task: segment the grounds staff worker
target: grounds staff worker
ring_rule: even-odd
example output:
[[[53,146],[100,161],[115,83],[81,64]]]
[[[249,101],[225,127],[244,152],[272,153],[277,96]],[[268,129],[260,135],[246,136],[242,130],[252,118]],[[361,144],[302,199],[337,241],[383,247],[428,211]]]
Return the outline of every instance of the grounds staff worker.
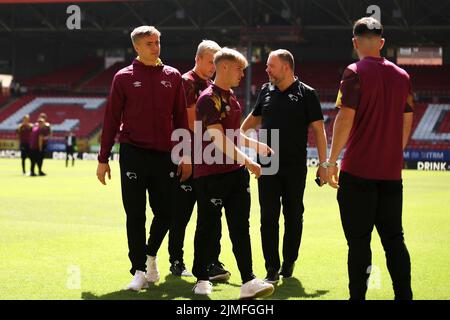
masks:
[[[382,37],[383,28],[379,21],[370,17],[360,19],[355,23],[353,31],[353,44],[361,61],[350,65],[344,71],[336,104],[340,109],[335,121],[332,145],[329,162],[333,165],[328,169],[328,183],[333,187],[339,187],[337,195],[343,228],[348,244],[348,266],[350,299],[365,299],[371,267],[371,253],[370,244],[372,229],[376,226],[386,254],[387,266],[392,279],[396,299],[412,299],[410,257],[404,242],[402,223],[402,185],[401,174],[403,163],[403,152],[408,140],[412,124],[412,113],[413,103],[410,76],[403,70],[379,55],[385,41]],[[347,147],[343,159],[339,178],[336,162],[341,151],[346,143]]]
[[[147,282],[155,282],[160,279],[156,259],[156,254],[170,226],[170,214],[171,192],[177,170],[171,160],[172,143],[171,138],[172,131],[179,128],[188,129],[185,94],[183,87],[181,74],[174,68],[164,65],[159,58],[160,50],[160,32],[152,26],[140,26],[131,33],[132,42],[138,56],[131,65],[119,71],[114,78],[108,103],[105,112],[97,176],[101,183],[105,184],[105,173],[110,179],[110,168],[107,162],[117,133],[119,131],[122,199],[127,218],[126,224],[130,259],[132,266],[130,272],[135,276],[126,289],[137,290],[147,287]],[[149,201],[154,215],[150,230],[150,236],[146,247],[146,230],[145,226],[146,194],[148,190]],[[191,175],[192,169],[190,160],[183,158],[179,165],[178,171],[183,182]]]
[[[265,281],[273,284],[279,280],[279,274],[286,278],[292,277],[294,264],[297,259],[301,241],[304,209],[303,198],[307,171],[306,162],[308,128],[311,126],[317,145],[319,161],[325,164],[327,145],[323,117],[319,100],[315,90],[302,82],[294,74],[294,58],[288,50],[279,49],[270,53],[268,58],[266,71],[269,77],[270,82],[263,85],[253,111],[245,120],[241,127],[242,132],[256,128],[260,123],[262,129],[272,130],[279,129],[279,171],[274,175],[262,175],[258,180],[259,199],[261,210],[261,234],[263,251],[267,273]],[[283,241],[283,264],[280,272],[279,241],[279,219],[282,202],[285,224],[285,231]],[[326,178],[326,168],[320,166],[317,173],[321,180],[320,184],[324,185]],[[269,146],[277,152],[277,148],[273,145],[268,132]]]

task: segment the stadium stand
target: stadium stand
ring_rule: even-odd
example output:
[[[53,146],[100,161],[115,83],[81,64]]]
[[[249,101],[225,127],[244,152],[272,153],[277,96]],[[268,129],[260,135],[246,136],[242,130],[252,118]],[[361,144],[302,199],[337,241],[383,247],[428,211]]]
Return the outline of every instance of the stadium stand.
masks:
[[[31,121],[36,121],[39,112],[47,113],[49,121],[54,124],[61,125],[66,121],[67,125],[75,126],[79,137],[89,138],[100,129],[103,115],[103,109],[106,95],[115,72],[124,66],[124,63],[117,63],[96,76],[82,88],[86,92],[96,92],[100,91],[106,94],[96,97],[102,101],[96,109],[87,109],[83,108],[83,97],[55,97],[56,101],[42,103],[39,108],[30,113]],[[413,149],[424,150],[428,149],[439,150],[445,150],[450,148],[450,105],[438,104],[418,103],[416,107],[412,133],[413,135],[408,147]],[[22,109],[26,109],[35,99],[49,99],[48,96],[28,95],[19,99],[0,112],[0,124]],[[332,102],[324,102],[322,105],[324,112],[326,133],[328,138],[328,143],[331,143],[332,132],[334,120],[337,113]],[[12,128],[7,129],[0,125],[0,139],[15,139],[15,134]],[[306,77],[313,77],[314,73],[321,74],[320,67],[316,66],[304,66],[303,71]],[[63,137],[66,133],[63,127],[56,126],[54,132],[54,138]],[[308,147],[314,147],[315,143],[311,132],[308,134]],[[260,81],[265,81],[262,77],[264,70],[260,65],[259,71]],[[239,101],[243,105],[245,100],[240,96]],[[72,119],[78,123],[73,125],[68,119]],[[331,80],[327,80],[329,88],[331,90]],[[90,97],[84,99],[96,99]],[[425,121],[421,122],[426,115]]]
[[[79,90],[86,93],[108,93],[114,76],[116,72],[130,64],[127,62],[118,62],[107,68],[103,70],[91,79],[81,86]],[[193,67],[193,63],[182,61],[177,61],[173,63],[166,63],[178,69],[182,74],[188,71]]]
[[[252,9],[249,1],[225,2],[217,0],[205,1],[201,12],[188,1],[181,1],[175,6],[181,10],[174,15],[173,6],[145,1],[133,1],[125,5],[115,1],[93,1],[85,8],[88,25],[83,27],[84,33],[68,30],[62,20],[60,7],[49,4],[54,0],[47,0],[44,4],[34,5],[8,4],[12,10],[2,10],[2,21],[14,21],[15,28],[2,28],[9,37],[3,37],[0,64],[6,74],[13,74],[15,83],[23,90],[11,90],[11,98],[0,96],[0,138],[14,136],[10,125],[2,128],[3,122],[36,99],[51,97],[69,99],[54,103],[41,105],[39,111],[47,113],[51,122],[57,127],[69,119],[79,121],[79,134],[88,138],[100,130],[103,105],[95,110],[84,109],[79,103],[69,100],[86,97],[106,99],[115,73],[130,63],[136,54],[130,44],[130,27],[136,25],[138,16],[147,12],[165,16],[161,57],[163,62],[176,68],[183,74],[193,67],[196,45],[203,39],[212,39],[225,46],[235,47],[247,54],[250,47],[253,62],[258,60],[246,71],[247,77],[251,76],[251,98],[248,102],[245,95],[247,79],[242,79],[240,86],[234,90],[246,113],[252,109],[261,85],[268,81],[265,62],[269,51],[278,48],[287,48],[295,57],[296,73],[302,81],[315,88],[321,100],[330,102],[324,110],[327,134],[330,142],[336,110],[329,106],[334,102],[343,70],[349,64],[355,61],[351,40],[351,26],[346,18],[336,21],[334,12],[345,12],[351,20],[366,12],[366,5],[362,2],[355,2],[350,9],[340,3],[327,2],[327,10],[318,10],[319,4],[314,0],[285,0],[282,5],[289,9],[278,15],[272,10],[258,6]],[[450,57],[448,48],[449,30],[441,19],[446,10],[439,12],[430,11],[422,17],[427,8],[410,7],[408,2],[381,1],[383,9],[387,12],[403,8],[405,23],[400,24],[393,15],[385,15],[384,21],[388,43],[383,53],[396,62],[401,48],[414,50],[429,47],[438,51],[422,51],[415,59],[403,60],[409,63],[426,64],[422,59],[432,52],[443,65],[410,65],[402,66],[411,76],[413,87],[418,103],[416,107],[410,148],[424,150],[428,148],[435,150],[450,149],[449,138],[450,117],[445,104],[450,102]],[[73,65],[58,67],[61,61],[80,61]],[[185,12],[193,25],[181,23]],[[111,59],[117,62],[106,69],[104,63]],[[242,19],[246,12],[252,12],[251,20]],[[26,55],[22,49],[23,39],[27,39]],[[43,58],[42,60],[24,59],[25,56]],[[30,114],[35,122],[38,110]],[[45,15],[45,22],[39,14],[41,8]],[[417,17],[421,17],[421,23],[416,25]],[[122,13],[119,19],[110,19]],[[313,145],[311,134],[308,141]],[[243,13],[240,19],[236,12]],[[74,121],[65,123],[74,126]],[[55,136],[61,134],[56,129]],[[21,11],[25,8],[34,10]]]
[[[75,86],[91,73],[98,69],[101,65],[102,59],[94,58],[87,58],[82,63],[57,70],[48,74],[37,76],[23,81],[20,83],[32,91],[39,90],[64,90],[74,90]]]
[[[5,96],[0,94],[0,108],[2,108],[4,104],[8,101],[9,97]]]
[[[14,126],[9,129],[5,128],[4,121],[16,114],[21,112],[26,114],[26,110],[33,103],[41,99],[45,99],[36,110],[30,113],[31,119],[33,122],[37,120],[39,113],[43,112],[47,113],[49,121],[53,124],[54,130],[53,138],[58,139],[64,136],[67,132],[70,126],[75,127],[77,136],[81,138],[89,138],[99,130],[102,122],[104,106],[106,99],[105,97],[49,97],[29,95],[18,100],[5,109],[0,112],[0,139],[15,139]],[[416,106],[412,134],[412,138],[409,143],[408,148],[420,150],[425,150],[429,149],[438,150],[445,150],[450,148],[450,105],[440,104],[442,105],[421,103]],[[325,126],[329,144],[331,142],[334,119],[338,111],[334,109],[334,102],[321,103],[324,110]],[[83,99],[87,99],[91,101],[98,101],[94,108],[83,108],[83,104],[86,103]],[[314,147],[315,143],[311,130],[308,136],[308,147]],[[48,99],[54,99],[50,102]]]
[[[309,62],[305,63],[299,62],[296,65],[296,73],[300,78],[304,82],[315,88],[322,98],[330,99],[336,95],[341,77],[341,75],[346,66],[353,62],[337,62],[333,63],[325,62]],[[450,78],[450,65],[444,65],[442,66],[401,66],[410,74],[413,85],[413,89],[416,94],[430,98],[433,96],[450,96],[450,82],[441,80]],[[252,83],[259,88],[263,83],[267,82],[267,75],[265,71],[266,67],[264,63],[257,63],[252,66]]]
[[[29,95],[18,100],[5,109],[0,112],[0,139],[15,139],[15,128],[25,114],[29,114],[32,122],[36,121],[39,114],[43,112],[47,114],[48,121],[52,124],[54,138],[63,137],[70,129],[74,129],[78,137],[83,138],[88,138],[100,128],[103,119],[104,107],[106,101],[105,97],[54,97]]]
[[[95,58],[85,60],[82,64],[62,69],[49,74],[25,80],[21,83],[31,89],[40,89],[41,91],[47,89],[60,90],[72,90],[86,75],[91,74],[91,78],[82,84],[77,90],[77,92],[86,93],[108,94],[109,90],[114,74],[119,70],[129,64],[129,62],[118,62],[106,69],[101,68],[101,62]],[[333,98],[336,94],[343,70],[351,61],[346,62],[297,62],[296,67],[296,73],[300,78],[304,82],[315,88],[321,97],[328,100]],[[419,95],[429,97],[435,95],[439,96],[444,95],[450,96],[450,82],[441,80],[450,78],[450,65],[445,65],[441,66],[403,66],[411,76],[414,91]],[[267,81],[266,66],[264,62],[260,62],[252,65],[252,84],[258,89]],[[192,68],[193,63],[186,61],[170,61],[168,64],[175,67],[182,73],[186,72]],[[240,86],[235,92],[243,94],[245,81],[242,81]]]
[[[413,82],[415,92],[421,93],[448,94],[450,91],[450,81],[441,81],[444,79],[450,79],[450,65],[443,65],[441,66],[405,66],[403,67],[410,75]]]
[[[443,119],[441,123],[438,128],[437,132],[447,133],[450,132],[450,114],[448,111],[443,117]]]
[[[420,103],[415,106],[413,126],[411,135],[412,136],[408,144],[407,148],[419,150],[450,150],[450,105],[446,104],[436,104]],[[322,104],[325,121],[325,126],[328,142],[330,145],[332,134],[334,120],[338,111],[333,109],[334,103],[332,102],[326,102]],[[308,147],[316,147],[313,134],[311,130],[309,130],[308,137]]]
[[[116,72],[128,65],[128,63],[122,62],[117,62],[108,68],[102,71],[81,87],[80,90],[87,93],[89,92],[102,93],[108,93],[114,76]]]
[[[428,105],[416,107],[416,118],[413,125],[413,131],[411,142],[409,147],[416,149],[427,149],[444,150],[450,148],[450,132],[448,129],[448,124],[450,105],[448,104],[428,104]]]

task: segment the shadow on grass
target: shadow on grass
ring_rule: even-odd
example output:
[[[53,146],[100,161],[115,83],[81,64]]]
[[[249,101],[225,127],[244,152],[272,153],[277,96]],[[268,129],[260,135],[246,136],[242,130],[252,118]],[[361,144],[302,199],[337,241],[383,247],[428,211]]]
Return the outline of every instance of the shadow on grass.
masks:
[[[103,295],[96,295],[90,292],[83,292],[81,298],[84,300],[170,300],[182,298],[182,299],[197,300],[210,300],[209,296],[197,295],[192,292],[193,284],[190,282],[186,281],[182,278],[173,276],[174,275],[169,274],[157,285],[150,284],[148,289],[138,292],[123,290],[113,292]]]
[[[315,292],[309,293],[306,292],[304,287],[298,279],[294,277],[286,279],[281,279],[278,285],[275,285],[275,289],[274,293],[270,296],[265,299],[272,300],[283,300],[291,298],[317,298],[327,294],[330,290],[316,290]]]
[[[91,292],[82,292],[82,300],[172,300],[177,299],[200,300],[210,300],[209,296],[197,295],[192,292],[193,284],[187,281],[182,278],[173,276],[169,274],[165,278],[159,285],[154,285],[150,284],[148,289],[138,292],[122,290],[102,295],[96,295]],[[273,300],[283,300],[291,298],[318,298],[328,293],[328,290],[317,290],[311,293],[307,293],[299,280],[295,278],[283,279],[279,284],[275,286],[275,292],[270,296],[264,299]],[[240,287],[240,285],[226,283],[234,287]],[[219,293],[222,290],[212,289]],[[218,285],[213,284],[214,288]]]

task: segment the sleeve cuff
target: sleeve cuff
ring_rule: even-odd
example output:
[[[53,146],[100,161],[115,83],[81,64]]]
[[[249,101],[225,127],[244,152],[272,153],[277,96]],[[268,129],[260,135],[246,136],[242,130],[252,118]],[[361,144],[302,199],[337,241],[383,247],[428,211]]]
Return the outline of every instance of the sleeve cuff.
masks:
[[[108,164],[109,162],[109,157],[105,157],[105,156],[98,155],[98,157],[97,158],[99,163]]]

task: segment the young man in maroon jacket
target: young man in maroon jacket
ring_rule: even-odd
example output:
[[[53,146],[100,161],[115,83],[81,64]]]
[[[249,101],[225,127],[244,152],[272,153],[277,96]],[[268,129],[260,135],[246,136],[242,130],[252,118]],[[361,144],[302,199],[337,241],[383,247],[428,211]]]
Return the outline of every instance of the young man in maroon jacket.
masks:
[[[29,115],[25,115],[22,122],[17,128],[16,132],[19,138],[20,143],[21,159],[21,160],[23,175],[26,175],[25,164],[25,160],[29,157],[31,161],[30,154],[30,139],[33,126],[30,122],[30,119]]]
[[[195,189],[192,177],[184,182],[176,183],[174,194],[177,200],[173,202],[173,219],[169,234],[169,243],[168,247],[169,251],[171,267],[170,268],[171,273],[176,276],[193,276],[187,271],[183,257],[183,247],[186,228],[192,214],[193,209],[196,202]],[[189,127],[191,134],[191,150],[193,150],[193,137],[195,117],[195,105],[202,91],[212,84],[212,78],[215,72],[215,67],[213,62],[214,54],[222,48],[215,42],[210,40],[203,40],[198,46],[195,58],[195,65],[193,69],[182,75],[186,96]],[[210,239],[214,244],[211,249],[211,257],[208,269],[209,279],[212,281],[227,281],[231,274],[223,268],[223,264],[219,261],[221,230],[221,224],[219,220],[216,226],[218,232],[215,232],[216,239]]]
[[[38,165],[39,175],[43,176],[41,169],[42,161],[41,163],[42,155],[44,147],[44,142],[46,130],[46,126],[45,119],[40,116],[35,124],[32,128],[30,135],[30,157],[31,163],[30,176],[32,177],[36,176],[35,170],[35,166]]]
[[[240,150],[241,145],[254,148],[260,153],[266,155],[273,152],[268,146],[246,137],[239,131],[242,110],[231,88],[238,86],[241,79],[244,75],[243,71],[247,65],[245,57],[237,51],[227,48],[223,48],[214,55],[214,64],[216,68],[216,77],[214,83],[203,91],[196,105],[196,120],[201,123],[201,131],[197,123],[195,129],[195,141],[200,137],[209,137],[213,142],[205,141],[195,144],[194,157],[194,180],[197,197],[198,215],[194,243],[194,259],[193,272],[198,281],[194,288],[194,294],[209,295],[212,291],[212,286],[209,280],[208,270],[211,248],[214,244],[211,239],[216,239],[216,224],[220,222],[223,207],[224,208],[233,249],[243,284],[241,288],[240,297],[248,299],[272,294],[274,287],[255,277],[252,270],[252,261],[249,228],[250,200],[249,175],[248,170],[258,178],[261,174],[261,167]]]
[[[49,122],[47,122],[47,117],[46,113],[40,113],[38,118],[42,118],[44,122],[44,126],[40,129],[40,134],[42,135],[43,139],[43,144],[42,148],[37,156],[37,159],[36,159],[40,177],[41,176],[45,176],[46,175],[42,170],[44,160],[46,151],[47,151],[48,141],[52,134],[52,131],[51,126]],[[38,125],[38,123],[35,124]]]
[[[160,276],[157,266],[156,254],[170,226],[171,216],[170,204],[175,180],[179,174],[182,182],[191,176],[192,168],[189,154],[182,158],[177,168],[172,162],[170,153],[173,146],[171,135],[174,129],[188,129],[185,97],[181,75],[175,68],[164,65],[160,59],[160,32],[152,26],[142,26],[133,30],[131,37],[134,48],[138,55],[131,65],[119,71],[114,77],[104,119],[97,176],[101,183],[105,184],[105,174],[111,179],[111,172],[108,161],[117,133],[119,133],[122,200],[127,217],[127,231],[129,255],[132,266],[130,272],[135,276],[126,289],[138,291],[149,286],[148,282],[157,282]],[[148,190],[149,201],[154,215],[150,229],[150,236],[146,246],[146,194]]]
[[[335,121],[332,144],[328,166],[328,183],[335,188],[339,188],[337,195],[343,228],[348,245],[348,267],[350,299],[364,300],[371,268],[371,253],[370,244],[373,227],[377,228],[386,256],[388,269],[391,276],[396,299],[412,300],[410,256],[404,242],[402,223],[402,183],[401,174],[403,163],[403,151],[409,138],[413,116],[413,102],[410,78],[407,72],[379,55],[384,43],[382,24],[374,18],[368,17],[355,22],[353,44],[361,60],[346,67],[340,86],[336,106],[340,109]],[[347,146],[343,159],[339,177],[336,162],[341,151],[345,145]]]

